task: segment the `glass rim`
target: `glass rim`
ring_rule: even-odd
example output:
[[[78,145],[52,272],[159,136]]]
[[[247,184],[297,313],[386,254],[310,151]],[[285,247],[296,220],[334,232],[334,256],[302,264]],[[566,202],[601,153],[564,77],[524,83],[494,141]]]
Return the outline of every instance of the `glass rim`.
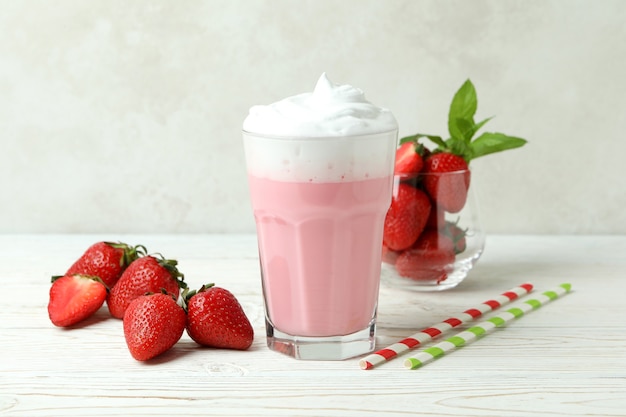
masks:
[[[471,172],[471,167],[466,168],[468,169],[445,172],[428,172],[406,173],[394,173],[393,176],[394,178],[407,179],[412,179],[421,176],[432,176],[453,175],[457,175],[465,173]]]

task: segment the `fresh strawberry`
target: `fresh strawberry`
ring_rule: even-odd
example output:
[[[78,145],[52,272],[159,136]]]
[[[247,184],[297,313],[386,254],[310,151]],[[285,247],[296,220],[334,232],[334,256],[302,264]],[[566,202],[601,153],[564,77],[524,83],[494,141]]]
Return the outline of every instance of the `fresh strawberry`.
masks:
[[[398,147],[396,151],[394,172],[396,175],[401,174],[414,174],[418,173],[422,170],[423,164],[422,156],[419,149],[423,149],[423,146],[413,141],[407,141]]]
[[[186,317],[185,310],[179,305],[171,294],[165,293],[153,293],[136,297],[129,305],[124,315],[123,326],[126,343],[133,358],[139,361],[145,361],[153,358],[167,351],[175,345],[181,337],[184,331],[186,323]]]
[[[426,159],[424,170],[424,187],[437,206],[446,211],[452,213],[457,213],[463,208],[466,202],[468,190],[470,183],[470,173],[467,162],[460,156],[447,152],[435,153]]]
[[[189,336],[196,342],[201,345],[219,348],[246,350],[251,346],[254,336],[253,329],[243,309],[233,294],[228,290],[208,284],[203,286],[197,291],[191,291],[185,295],[188,316],[186,329]]]
[[[411,246],[417,239],[424,228],[431,209],[431,204],[427,195],[421,190],[404,183],[398,183],[393,196],[391,205],[385,217],[383,239],[384,243],[389,249],[397,251],[405,249]]]
[[[440,233],[436,230],[426,230],[422,234],[413,247],[403,252],[399,255],[395,265],[397,271],[399,275],[416,280],[435,280],[439,282],[447,279],[447,272],[452,269],[452,265],[455,259],[454,244],[450,238]]]
[[[61,327],[65,327],[73,325],[93,315],[103,304],[107,295],[107,288],[98,278],[77,274],[75,275],[65,275],[61,277],[54,277],[52,283],[49,293],[48,313],[51,321],[54,325]]]
[[[110,242],[97,242],[89,247],[75,262],[67,271],[65,275],[80,274],[99,277],[109,288],[113,287],[127,266],[140,256],[145,255],[145,247],[139,245],[133,247],[121,242],[116,243]]]
[[[112,316],[120,319],[124,317],[124,313],[129,304],[136,298],[147,293],[155,293],[159,292],[163,289],[177,299],[180,293],[180,288],[185,288],[184,277],[179,271],[176,266],[177,260],[168,260],[161,257],[158,258],[151,255],[147,255],[137,259],[129,265],[120,278],[115,286],[111,290],[107,299],[107,306]]]
[[[462,253],[467,247],[466,238],[467,231],[460,228],[457,223],[448,221],[446,221],[444,226],[442,229],[442,233],[449,237],[453,241],[454,245],[454,249],[456,254]]]

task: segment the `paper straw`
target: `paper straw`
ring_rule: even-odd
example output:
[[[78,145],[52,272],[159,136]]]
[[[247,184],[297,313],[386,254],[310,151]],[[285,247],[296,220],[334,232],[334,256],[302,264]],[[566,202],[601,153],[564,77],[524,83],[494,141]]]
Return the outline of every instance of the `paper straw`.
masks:
[[[508,322],[521,317],[525,314],[539,308],[549,302],[554,300],[567,293],[571,290],[571,285],[566,283],[561,285],[553,290],[544,292],[536,298],[522,302],[499,315],[488,319],[439,343],[420,352],[414,357],[409,358],[405,360],[404,366],[409,369],[417,369],[430,362],[444,355],[448,352],[466,345],[477,339],[490,333],[493,329],[505,326]]]
[[[367,356],[359,361],[360,368],[366,370],[372,369],[380,364],[390,360],[398,355],[416,347],[440,335],[450,329],[457,327],[462,324],[475,319],[488,312],[498,308],[533,290],[533,284],[526,283],[521,285],[503,293],[499,296],[491,300],[486,301],[474,308],[470,308],[462,313],[457,317],[452,317],[447,319],[440,323],[436,324],[398,342]]]

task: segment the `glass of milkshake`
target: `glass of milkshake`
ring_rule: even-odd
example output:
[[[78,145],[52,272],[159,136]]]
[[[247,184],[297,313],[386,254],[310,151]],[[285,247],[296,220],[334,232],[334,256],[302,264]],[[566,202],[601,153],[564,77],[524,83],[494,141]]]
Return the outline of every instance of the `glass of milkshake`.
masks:
[[[252,205],[256,223],[261,275],[265,306],[267,342],[271,349],[299,359],[324,360],[341,360],[370,352],[374,349],[376,316],[381,267],[381,250],[384,220],[391,201],[394,159],[397,142],[397,122],[389,110],[375,106],[366,100],[362,91],[349,85],[334,85],[323,73],[313,92],[296,95],[269,105],[253,106],[243,124],[243,139]]]

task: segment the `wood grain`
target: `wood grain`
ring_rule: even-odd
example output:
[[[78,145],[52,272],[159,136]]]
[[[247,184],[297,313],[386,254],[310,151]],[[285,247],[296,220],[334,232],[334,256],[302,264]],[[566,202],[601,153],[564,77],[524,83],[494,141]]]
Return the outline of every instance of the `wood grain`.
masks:
[[[490,236],[482,259],[464,283],[456,289],[441,293],[416,293],[381,287],[377,342],[379,349],[525,281],[534,283],[537,292],[567,281],[573,285],[572,293],[470,345],[416,371],[404,370],[401,357],[370,371],[359,370],[358,358],[337,362],[297,361],[266,349],[262,301],[255,236],[249,235],[179,235],[105,236],[83,235],[0,235],[0,416],[205,416],[209,415],[234,416],[522,416],[626,416],[626,329],[624,325],[626,282],[626,236]],[[109,317],[106,306],[84,324],[68,329],[54,328],[46,312],[50,275],[62,273],[89,244],[104,239],[146,244],[149,250],[177,259],[192,289],[210,281],[228,288],[239,298],[255,329],[255,342],[249,351],[241,352],[200,348],[187,335],[169,352],[149,364],[133,361],[125,346],[121,321]]]

